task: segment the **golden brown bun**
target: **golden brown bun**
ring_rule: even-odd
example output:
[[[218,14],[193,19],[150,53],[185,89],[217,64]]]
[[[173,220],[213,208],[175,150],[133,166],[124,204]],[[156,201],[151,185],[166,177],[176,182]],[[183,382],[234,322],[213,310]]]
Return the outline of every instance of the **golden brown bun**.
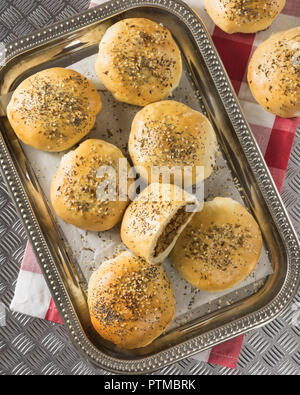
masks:
[[[213,200],[205,203],[202,211],[195,214],[192,220],[181,235],[170,255],[170,259],[182,277],[195,287],[207,292],[216,292],[228,289],[245,279],[254,269],[260,256],[262,245],[262,238],[260,230],[252,215],[239,203],[229,198],[218,197]]]
[[[217,25],[224,31],[230,34],[235,33],[255,33],[259,31],[267,29],[285,6],[285,0],[248,0],[244,1],[240,0],[204,0],[204,4],[208,13],[216,25]]]
[[[57,152],[66,150],[74,145],[87,135],[94,125],[96,116],[101,111],[102,103],[100,97],[93,85],[89,80],[77,72],[69,69],[59,68],[51,68],[37,73],[24,80],[16,89],[7,108],[7,115],[11,125],[19,139],[26,144],[38,149],[45,151]]]
[[[292,29],[274,34],[257,48],[250,62],[248,70],[248,80],[251,91],[254,97],[266,110],[275,114],[281,117],[288,118],[300,116],[300,53],[299,49],[300,37],[300,26]]]
[[[123,243],[137,255],[143,258],[153,264],[161,263],[169,254],[180,234],[193,216],[194,212],[186,212],[186,205],[189,209],[196,210],[199,206],[199,204],[194,196],[184,191],[176,185],[153,183],[143,190],[133,202],[128,207],[124,215],[121,227],[121,236]]]
[[[129,165],[122,153],[117,147],[104,141],[95,139],[89,139],[80,144],[78,148],[64,156],[61,162],[60,166],[51,183],[51,201],[54,209],[59,217],[68,223],[80,228],[95,231],[102,231],[110,229],[120,221],[127,205],[128,201],[122,201],[118,198],[119,194],[119,187],[118,183],[119,175],[119,159],[124,159],[128,171]],[[111,166],[116,172],[116,187],[117,192],[115,201],[110,201],[108,196],[107,200],[100,199],[99,189],[99,184],[104,182],[104,177],[101,177],[97,170],[102,166]]]
[[[175,167],[179,167],[174,172],[175,177],[175,183],[187,187],[197,183],[210,176],[213,170],[215,162],[215,157],[218,149],[218,145],[215,133],[211,124],[205,116],[183,104],[175,101],[168,100],[150,104],[137,113],[133,121],[129,141],[129,152],[134,165],[142,178],[149,182],[159,181],[161,179],[151,180],[151,166],[161,167],[165,166],[169,169]],[[192,166],[192,173],[190,179],[186,178],[183,185],[184,167]],[[204,175],[202,172],[196,173],[196,166],[204,166]],[[172,177],[168,182],[174,182]],[[176,180],[179,180],[180,184]]]
[[[104,338],[125,349],[131,349],[143,347],[149,344],[166,330],[174,318],[176,305],[173,288],[162,265],[154,266],[128,252],[123,252],[115,258],[103,263],[90,279],[88,293],[88,302],[92,324],[98,333]]]
[[[182,69],[181,55],[179,50],[169,31],[162,26],[150,20],[142,18],[125,19],[115,24],[107,30],[100,43],[98,55],[95,66],[97,74],[102,82],[118,101],[124,102],[135,105],[142,106],[166,98],[178,85],[181,77]]]

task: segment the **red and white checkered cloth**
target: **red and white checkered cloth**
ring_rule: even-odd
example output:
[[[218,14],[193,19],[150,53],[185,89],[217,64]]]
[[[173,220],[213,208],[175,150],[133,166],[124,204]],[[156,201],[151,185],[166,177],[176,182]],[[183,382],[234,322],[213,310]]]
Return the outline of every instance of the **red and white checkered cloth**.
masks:
[[[201,16],[211,34],[233,84],[255,136],[277,186],[281,190],[291,150],[299,119],[284,119],[266,112],[261,106],[257,104],[252,96],[247,84],[246,73],[249,60],[256,47],[273,33],[300,25],[300,0],[288,0],[283,11],[268,30],[250,35],[240,34],[228,35],[215,26],[204,9],[203,0],[185,0]],[[59,315],[35,257],[28,243],[17,282],[15,293],[11,306],[11,310],[58,323],[62,323]],[[232,368],[236,367],[243,341],[243,337],[239,337],[199,354],[195,358],[199,360]],[[99,5],[104,0],[96,0],[91,3],[91,6]]]

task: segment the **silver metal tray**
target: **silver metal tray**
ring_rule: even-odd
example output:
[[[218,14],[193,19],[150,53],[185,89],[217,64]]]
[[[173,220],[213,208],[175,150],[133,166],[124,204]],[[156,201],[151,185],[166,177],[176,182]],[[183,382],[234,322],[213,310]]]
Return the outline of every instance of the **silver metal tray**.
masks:
[[[121,350],[102,340],[95,332],[91,325],[86,300],[86,281],[66,245],[58,227],[56,219],[26,155],[7,121],[4,108],[0,108],[0,163],[3,174],[54,299],[71,339],[83,355],[102,368],[118,373],[145,373],[153,371],[265,324],[277,317],[287,306],[295,294],[300,282],[299,242],[262,156],[241,109],[217,52],[202,21],[187,5],[178,0],[115,0],[23,38],[9,45],[5,54],[6,60],[0,71],[0,96],[4,96],[14,89],[23,79],[39,70],[57,65],[69,65],[97,52],[97,44],[101,35],[115,21],[125,17],[142,16],[162,23],[171,30],[180,47],[195,90],[201,98],[201,105],[213,124],[223,151],[234,175],[238,179],[245,202],[260,225],[274,272],[257,292],[251,293],[231,304],[214,310],[175,328],[163,335],[146,348],[128,352]]]

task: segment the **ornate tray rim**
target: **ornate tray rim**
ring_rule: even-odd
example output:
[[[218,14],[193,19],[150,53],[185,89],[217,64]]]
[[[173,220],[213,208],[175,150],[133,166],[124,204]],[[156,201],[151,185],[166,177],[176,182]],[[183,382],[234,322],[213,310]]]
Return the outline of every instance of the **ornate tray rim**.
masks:
[[[258,311],[215,330],[199,335],[192,339],[151,356],[137,360],[123,360],[108,356],[93,346],[84,335],[79,322],[73,309],[50,252],[27,198],[22,183],[4,140],[0,138],[0,163],[3,175],[32,245],[52,294],[72,341],[83,355],[102,368],[118,373],[148,373],[175,362],[266,324],[276,318],[288,305],[297,291],[300,281],[300,253],[299,242],[285,208],[253,135],[241,109],[223,65],[200,18],[188,5],[178,0],[112,0],[106,3],[31,34],[9,44],[5,49],[6,62],[22,52],[98,21],[103,20],[118,13],[142,6],[154,6],[159,7],[180,17],[190,29],[201,53],[205,60],[221,99],[247,157],[251,168],[276,223],[278,230],[286,244],[288,259],[288,269],[284,284],[278,295],[265,307]]]

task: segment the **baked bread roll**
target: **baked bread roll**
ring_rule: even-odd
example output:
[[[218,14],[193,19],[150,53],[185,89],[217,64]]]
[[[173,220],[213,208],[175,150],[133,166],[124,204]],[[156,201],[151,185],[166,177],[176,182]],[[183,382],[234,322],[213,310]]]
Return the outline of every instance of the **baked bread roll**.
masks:
[[[184,191],[176,185],[155,183],[150,185],[140,193],[137,197],[128,207],[124,215],[121,227],[121,236],[123,243],[137,255],[143,258],[153,264],[161,263],[169,254],[180,234],[191,219],[195,210],[199,209],[199,204],[194,196]]]
[[[248,72],[248,80],[251,91],[254,97],[266,110],[275,114],[281,117],[288,118],[300,116],[300,26],[292,29],[274,34],[267,40],[260,45],[254,53],[249,65]]]
[[[258,261],[262,247],[262,238],[260,230],[252,215],[239,203],[229,198],[218,197],[213,200],[205,203],[203,210],[195,215],[178,240],[170,255],[171,262],[183,278],[195,287],[207,292],[216,292],[228,289],[245,279],[254,269]]]
[[[220,27],[224,31],[229,34],[236,33],[255,33],[259,31],[267,29],[285,6],[285,0],[208,0],[204,0],[204,4],[208,13],[216,25]]]
[[[129,152],[134,165],[142,178],[149,182],[174,182],[179,185],[186,187],[197,183],[210,176],[213,170],[215,163],[215,159],[218,148],[218,144],[214,130],[208,119],[202,114],[179,102],[169,100],[150,104],[137,113],[133,121],[129,141]],[[161,167],[161,174],[166,175],[170,170],[171,176],[168,181],[163,181],[163,177],[157,177],[157,179],[152,179],[151,174],[154,175],[154,171],[160,170]],[[197,171],[198,166],[204,167],[203,171]],[[188,167],[192,168],[190,173]]]
[[[59,168],[52,180],[50,194],[53,207],[58,216],[66,222],[83,229],[94,231],[102,231],[110,229],[116,225],[121,219],[128,202],[127,196],[120,198],[120,189],[118,184],[120,169],[120,158],[125,164],[125,170],[128,176],[129,165],[122,153],[117,147],[104,141],[95,139],[89,139],[80,144],[78,148],[63,157]],[[123,194],[127,195],[127,191],[121,191],[123,196]],[[103,172],[99,171],[103,168]]]
[[[99,45],[99,54],[96,61],[95,68],[100,79],[107,89],[112,92],[115,98],[119,101],[139,106],[145,106],[145,105],[168,97],[178,85],[182,74],[182,64],[180,51],[170,33],[166,28],[150,20],[142,18],[129,18],[121,21],[108,28]]]
[[[31,76],[22,82],[17,88],[13,94],[7,109],[7,115],[11,125],[19,139],[28,145],[41,150],[54,152],[63,151],[73,146],[89,133],[94,125],[96,119],[96,115],[100,112],[102,105],[101,99],[95,88],[87,78],[75,71],[68,69],[56,67],[39,72]]]
[[[92,276],[89,282],[88,293],[88,302],[92,324],[98,333],[104,338],[125,349],[131,349],[145,347],[164,332],[173,320],[175,314],[176,304],[172,286],[162,265],[154,266],[129,252],[123,252],[115,258],[105,262],[101,266]]]

